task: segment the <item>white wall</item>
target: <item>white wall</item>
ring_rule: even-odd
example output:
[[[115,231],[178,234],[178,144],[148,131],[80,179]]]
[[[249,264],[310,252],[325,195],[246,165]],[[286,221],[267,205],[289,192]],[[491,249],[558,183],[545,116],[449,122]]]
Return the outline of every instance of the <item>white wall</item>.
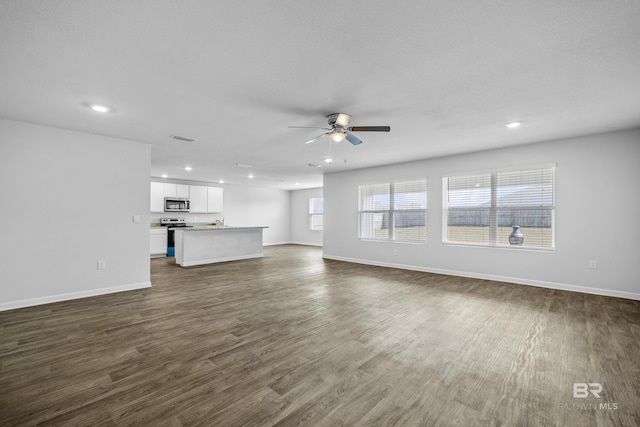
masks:
[[[224,196],[224,208],[225,224],[235,226],[269,226],[263,233],[263,245],[269,245],[290,243],[290,199],[291,195],[290,191],[257,187],[251,187],[230,185],[225,187]]]
[[[310,230],[309,223],[309,200],[312,198],[323,198],[323,188],[314,188],[312,189],[296,190],[291,192],[291,242],[298,244],[318,246],[322,246],[323,238],[323,231],[314,230]]]
[[[324,254],[327,258],[482,278],[636,299],[640,299],[640,170],[640,129],[636,129],[454,156],[327,175],[324,179],[324,207],[325,211]],[[556,248],[554,252],[442,245],[442,176],[451,173],[461,173],[556,162]],[[387,243],[362,241],[357,238],[358,185],[387,180],[417,177],[427,175],[429,210],[427,215],[428,239],[427,244]],[[588,269],[588,260],[597,260],[597,269]]]
[[[9,309],[150,286],[149,235],[149,194],[150,146],[135,142],[0,119],[0,233],[3,242],[0,246],[0,311]],[[106,270],[97,270],[97,260],[106,260]],[[140,215],[141,223],[133,224],[132,215]]]

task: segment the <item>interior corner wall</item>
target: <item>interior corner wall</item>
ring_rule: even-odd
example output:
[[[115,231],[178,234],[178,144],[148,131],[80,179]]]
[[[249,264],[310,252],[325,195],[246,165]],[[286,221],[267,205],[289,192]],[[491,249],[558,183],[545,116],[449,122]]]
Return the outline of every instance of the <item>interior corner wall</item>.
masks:
[[[439,158],[333,174],[324,175],[325,238],[323,251],[325,258],[502,281],[640,300],[640,198],[638,188],[640,181],[640,129],[635,129]],[[442,176],[547,163],[556,163],[555,251],[543,251],[449,245],[442,244]],[[428,182],[427,242],[423,244],[367,241],[358,239],[358,185],[427,176]],[[589,269],[589,260],[596,260],[598,269]]]
[[[291,192],[291,243],[305,245],[318,246],[322,246],[323,242],[323,231],[315,230],[310,230],[309,217],[309,200],[312,198],[323,198],[323,188],[319,188],[296,190]]]
[[[4,241],[0,248],[0,278],[0,310],[5,310],[150,286],[149,233],[149,204],[150,146],[142,143],[8,120],[0,119],[0,233]],[[106,268],[98,271],[98,260],[104,260]],[[133,215],[140,215],[140,223],[134,223]]]

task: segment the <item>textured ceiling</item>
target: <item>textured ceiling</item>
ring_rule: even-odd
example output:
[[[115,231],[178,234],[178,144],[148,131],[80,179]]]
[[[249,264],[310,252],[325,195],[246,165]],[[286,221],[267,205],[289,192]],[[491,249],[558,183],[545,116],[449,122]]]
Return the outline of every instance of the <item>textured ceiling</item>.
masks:
[[[269,1],[59,0],[55,1],[3,0],[0,4],[0,117],[152,143],[152,177],[167,173],[171,178],[268,186],[287,189],[320,186],[325,173],[640,126],[640,1],[395,1]],[[311,129],[287,129],[287,125],[326,127],[325,115],[336,112],[352,114],[351,125],[390,125],[391,133],[359,133],[364,145],[330,144],[326,138],[315,144],[303,144],[323,131]],[[85,105],[102,102],[115,110],[99,116]],[[318,168],[308,168],[307,163],[321,164],[331,149],[335,163]],[[182,143],[169,138],[172,133],[197,138],[197,143]],[[517,119],[524,124],[514,131],[503,124]],[[251,169],[234,167],[235,162],[253,165]]]

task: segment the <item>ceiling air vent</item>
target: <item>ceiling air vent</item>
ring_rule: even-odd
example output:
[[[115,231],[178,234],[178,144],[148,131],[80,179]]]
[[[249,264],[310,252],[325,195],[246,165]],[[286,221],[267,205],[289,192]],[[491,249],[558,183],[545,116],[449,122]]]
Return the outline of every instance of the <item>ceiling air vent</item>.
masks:
[[[171,138],[177,140],[187,142],[194,142],[198,139],[186,137],[178,135],[170,135]]]

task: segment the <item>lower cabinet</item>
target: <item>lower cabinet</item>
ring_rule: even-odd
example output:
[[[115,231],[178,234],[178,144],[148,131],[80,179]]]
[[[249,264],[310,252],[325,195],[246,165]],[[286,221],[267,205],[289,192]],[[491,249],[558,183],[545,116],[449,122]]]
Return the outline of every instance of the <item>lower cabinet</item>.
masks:
[[[154,229],[153,227],[150,231],[150,257],[162,257],[167,256],[167,228],[160,228]]]

